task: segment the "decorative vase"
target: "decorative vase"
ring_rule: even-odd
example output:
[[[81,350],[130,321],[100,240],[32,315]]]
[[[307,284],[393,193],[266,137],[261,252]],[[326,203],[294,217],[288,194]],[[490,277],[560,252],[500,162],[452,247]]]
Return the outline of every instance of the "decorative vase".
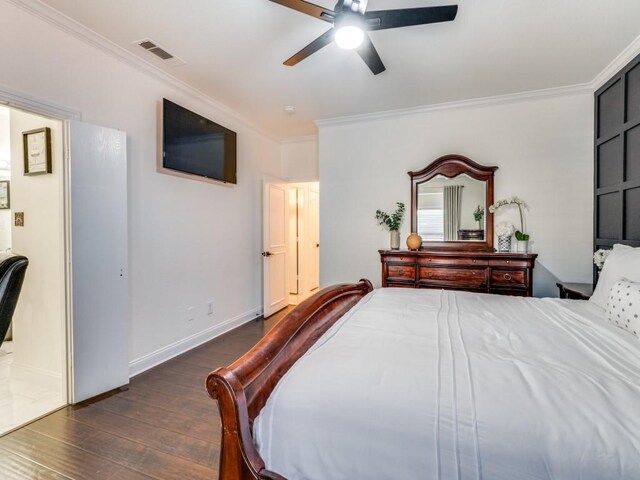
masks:
[[[422,237],[416,233],[412,233],[407,237],[406,241],[407,247],[411,250],[417,250],[421,247],[422,243]]]
[[[517,240],[516,243],[516,252],[523,253],[527,253],[528,251],[528,241],[521,241]]]
[[[393,231],[390,231],[390,246],[391,250],[398,250],[400,245],[400,235],[399,231],[395,230],[391,230]]]
[[[505,235],[501,236],[498,236],[498,252],[510,252],[511,250],[511,235]]]

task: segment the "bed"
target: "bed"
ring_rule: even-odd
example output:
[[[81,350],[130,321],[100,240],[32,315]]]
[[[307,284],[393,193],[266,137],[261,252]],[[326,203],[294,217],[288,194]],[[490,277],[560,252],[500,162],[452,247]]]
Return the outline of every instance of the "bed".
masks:
[[[603,308],[586,301],[508,297],[455,291],[407,289],[373,289],[366,279],[356,284],[329,287],[300,305],[239,361],[208,376],[207,390],[219,402],[223,427],[220,479],[402,479],[407,478],[484,479],[640,478],[640,420],[634,408],[640,395],[639,339],[603,320]]]
[[[220,478],[225,480],[368,479],[512,480],[567,479],[640,479],[640,421],[637,409],[640,392],[640,352],[640,322],[617,320],[609,299],[622,278],[635,282],[640,305],[640,248],[640,230],[640,218],[636,212],[640,158],[632,148],[599,148],[623,142],[640,121],[636,94],[640,76],[630,74],[640,63],[638,56],[596,92],[595,115],[594,250],[613,248],[590,301],[505,297],[488,294],[412,289],[374,289],[368,280],[326,288],[301,304],[240,360],[209,375],[205,384],[210,395],[218,401],[222,423]],[[433,162],[448,177],[461,173],[461,165],[474,172],[480,166],[459,155],[448,155]],[[493,204],[493,169],[488,167],[485,206]],[[493,250],[491,216],[487,217],[485,249]],[[412,181],[412,222],[417,201]]]

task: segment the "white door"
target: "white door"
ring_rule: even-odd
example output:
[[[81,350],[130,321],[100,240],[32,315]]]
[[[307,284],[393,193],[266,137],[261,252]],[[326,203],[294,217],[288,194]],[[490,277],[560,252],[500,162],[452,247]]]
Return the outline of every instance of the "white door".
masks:
[[[127,177],[126,136],[124,132],[78,122],[70,121],[68,134],[69,156],[69,198],[71,285],[71,400],[75,403],[129,383],[128,354],[128,333],[129,329],[127,273]]]
[[[309,278],[308,283],[309,291],[319,288],[319,250],[320,246],[319,241],[319,191],[315,188],[311,187],[309,191],[309,201],[307,218],[308,224],[309,246],[308,250],[309,254],[309,267],[308,265]]]
[[[262,253],[263,259],[263,274],[264,294],[263,311],[266,318],[289,305],[288,292],[287,247],[288,223],[288,204],[289,198],[287,185],[283,182],[265,178],[263,185],[263,249]]]

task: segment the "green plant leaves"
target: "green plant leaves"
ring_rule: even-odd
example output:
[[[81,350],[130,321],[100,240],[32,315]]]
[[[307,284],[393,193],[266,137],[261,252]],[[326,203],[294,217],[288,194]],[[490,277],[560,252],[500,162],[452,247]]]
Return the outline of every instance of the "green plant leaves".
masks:
[[[387,227],[391,231],[399,231],[401,225],[404,217],[405,209],[405,205],[401,202],[397,202],[397,210],[390,215],[380,210],[376,210],[375,217],[378,221],[379,225]]]

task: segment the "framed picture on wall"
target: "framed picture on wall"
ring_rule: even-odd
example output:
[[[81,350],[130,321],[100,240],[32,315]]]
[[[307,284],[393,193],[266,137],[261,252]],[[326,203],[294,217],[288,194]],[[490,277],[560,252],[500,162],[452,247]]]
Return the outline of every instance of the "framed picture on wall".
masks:
[[[10,181],[0,181],[0,209],[10,209]]]
[[[24,160],[24,175],[34,175],[52,173],[51,144],[51,131],[49,127],[23,132]]]

